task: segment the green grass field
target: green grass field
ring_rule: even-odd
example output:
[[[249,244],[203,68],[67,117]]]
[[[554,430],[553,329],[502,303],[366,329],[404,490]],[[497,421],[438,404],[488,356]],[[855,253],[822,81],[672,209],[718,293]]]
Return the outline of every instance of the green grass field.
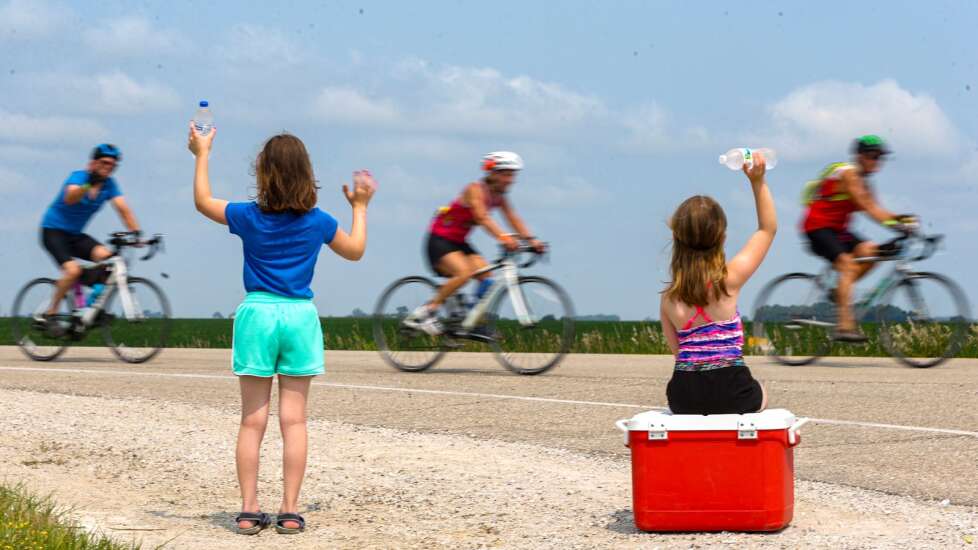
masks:
[[[617,322],[579,321],[575,323],[575,343],[572,351],[579,353],[639,354],[669,354],[658,322],[626,321]],[[232,321],[225,319],[174,319],[167,347],[188,348],[231,348]],[[322,318],[326,349],[343,350],[377,350],[372,337],[371,318]],[[831,356],[888,356],[879,343],[877,324],[867,323],[862,326],[871,341],[865,345],[836,345],[832,347]],[[968,327],[965,345],[958,356],[978,358],[978,324]],[[0,319],[0,345],[14,345],[9,319]],[[96,331],[73,345],[90,346],[103,346],[101,331]],[[908,334],[913,346],[923,350],[932,338],[927,334]],[[487,346],[472,343],[463,348],[472,351],[485,351]],[[521,341],[523,350],[531,350],[533,346],[532,338]],[[553,333],[543,333],[540,338],[553,337]],[[752,327],[748,322],[745,329],[749,335]],[[501,330],[508,332],[504,322]]]

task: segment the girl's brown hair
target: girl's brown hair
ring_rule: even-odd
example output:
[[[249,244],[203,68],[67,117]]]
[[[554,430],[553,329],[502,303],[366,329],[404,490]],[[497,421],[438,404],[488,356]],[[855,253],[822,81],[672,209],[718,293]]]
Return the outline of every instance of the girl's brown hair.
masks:
[[[673,235],[673,246],[670,270],[672,279],[663,292],[669,299],[696,306],[707,306],[711,298],[715,301],[728,294],[725,283],[727,272],[724,250],[727,222],[725,214],[721,206],[711,197],[697,195],[685,200],[676,210],[669,222]]]
[[[290,134],[284,133],[272,137],[265,143],[255,162],[254,168],[257,188],[256,202],[262,211],[271,213],[288,212],[303,214],[315,207],[317,200],[317,186],[312,167],[306,148],[300,139]]]

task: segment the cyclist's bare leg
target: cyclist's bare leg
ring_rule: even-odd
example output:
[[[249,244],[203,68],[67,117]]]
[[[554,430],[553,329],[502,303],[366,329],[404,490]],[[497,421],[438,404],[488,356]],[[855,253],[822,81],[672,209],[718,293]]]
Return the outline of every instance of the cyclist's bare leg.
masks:
[[[878,247],[874,242],[865,241],[856,246],[852,253],[855,258],[872,257],[876,256],[879,252]],[[876,263],[874,262],[867,262],[865,263],[857,263],[858,270],[856,277],[856,281],[860,280],[875,267]]]
[[[838,256],[835,261],[834,266],[839,275],[839,282],[836,294],[837,307],[838,313],[838,325],[837,327],[839,331],[851,331],[855,330],[855,322],[853,316],[851,305],[851,300],[852,288],[860,273],[860,265],[855,262],[852,254],[845,253]]]
[[[260,508],[257,493],[260,447],[267,425],[271,391],[273,379],[253,376],[238,376],[242,401],[242,410],[236,448],[236,467],[242,501],[241,510],[247,512],[259,512]],[[238,525],[242,528],[248,528],[254,525],[255,521],[243,520]]]
[[[441,258],[438,264],[438,268],[441,272],[451,276],[439,289],[435,296],[428,304],[431,309],[437,309],[447,298],[453,294],[474,276],[475,272],[487,266],[486,262],[481,256],[474,254],[470,256],[458,251],[447,254]],[[478,279],[485,278],[489,274],[481,274]]]
[[[56,284],[56,289],[48,309],[46,313],[50,315],[57,312],[58,306],[72,287],[82,272],[81,266],[75,260],[70,260],[61,265],[62,276]],[[102,245],[98,245],[92,249],[91,256],[92,260],[97,262],[109,258],[112,254],[110,250]]]
[[[61,278],[57,281],[55,290],[48,308],[45,314],[52,315],[57,313],[58,306],[67,294],[81,274],[82,270],[81,266],[73,259],[63,263],[61,267]]]

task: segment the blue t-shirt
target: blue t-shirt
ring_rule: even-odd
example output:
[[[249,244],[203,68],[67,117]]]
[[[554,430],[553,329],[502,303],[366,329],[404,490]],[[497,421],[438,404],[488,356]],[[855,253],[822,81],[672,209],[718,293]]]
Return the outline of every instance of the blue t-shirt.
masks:
[[[71,173],[62,186],[58,194],[45,213],[41,224],[43,228],[55,229],[77,234],[82,232],[85,226],[105,202],[123,194],[114,179],[110,177],[105,180],[96,198],[92,199],[87,191],[79,202],[69,205],[64,200],[65,190],[68,185],[83,185],[89,181],[89,172],[82,170]]]
[[[225,213],[230,232],[240,237],[243,243],[244,261],[243,277],[245,289],[249,292],[262,291],[287,297],[312,298],[313,294],[310,288],[318,255],[323,244],[329,244],[334,238],[338,225],[335,218],[316,207],[304,214],[263,212],[255,202],[228,203]]]

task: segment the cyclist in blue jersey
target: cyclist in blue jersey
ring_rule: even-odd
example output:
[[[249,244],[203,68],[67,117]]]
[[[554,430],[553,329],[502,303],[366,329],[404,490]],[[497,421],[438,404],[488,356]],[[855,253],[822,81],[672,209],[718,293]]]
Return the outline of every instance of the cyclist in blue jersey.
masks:
[[[56,313],[58,305],[81,274],[83,270],[74,258],[97,262],[108,258],[112,255],[109,249],[83,231],[84,227],[105,202],[111,203],[130,232],[140,234],[139,225],[115,180],[111,176],[121,161],[121,151],[113,144],[100,144],[93,149],[87,169],[71,173],[46,211],[41,224],[41,242],[61,270],[61,276],[45,317]]]

